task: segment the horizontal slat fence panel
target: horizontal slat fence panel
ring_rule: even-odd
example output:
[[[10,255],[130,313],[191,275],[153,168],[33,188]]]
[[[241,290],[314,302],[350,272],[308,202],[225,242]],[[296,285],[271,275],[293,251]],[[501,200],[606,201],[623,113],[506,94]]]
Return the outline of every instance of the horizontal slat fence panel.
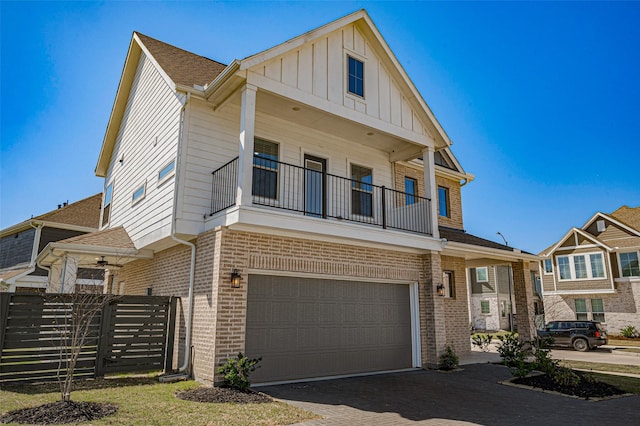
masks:
[[[175,317],[177,298],[157,296],[108,296],[94,295],[88,296],[49,294],[24,294],[0,293],[0,383],[57,380],[58,374],[66,374],[69,339],[72,323],[72,316],[85,309],[97,309],[95,315],[87,322],[87,337],[81,350],[74,371],[75,378],[92,378],[106,373],[166,370],[172,366]]]

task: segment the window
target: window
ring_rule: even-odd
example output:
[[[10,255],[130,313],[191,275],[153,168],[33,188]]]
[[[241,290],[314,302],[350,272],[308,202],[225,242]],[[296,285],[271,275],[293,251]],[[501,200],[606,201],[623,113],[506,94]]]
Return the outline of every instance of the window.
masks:
[[[560,280],[577,280],[598,279],[605,278],[604,262],[602,253],[594,253],[590,254],[568,255],[557,257],[557,262]]]
[[[104,195],[103,205],[102,220],[102,226],[104,226],[109,222],[110,214],[110,205],[112,201],[113,188],[113,184],[111,184],[106,187]]]
[[[576,320],[583,321],[589,320],[588,319],[588,317],[586,305],[586,300],[584,299],[575,299]]]
[[[552,274],[553,272],[553,263],[552,259],[545,259],[544,262],[544,273],[547,274]]]
[[[252,195],[259,197],[277,199],[278,187],[278,170],[279,166],[278,159],[278,145],[275,143],[255,138],[254,145],[253,174]]]
[[[449,192],[448,188],[438,186],[438,209],[439,215],[445,217],[449,217]]]
[[[488,267],[478,267],[480,268],[476,268],[476,281],[479,282],[488,282]]]
[[[481,312],[483,314],[490,314],[490,305],[488,300],[483,300],[480,302]]]
[[[144,197],[146,192],[146,182],[140,186],[133,192],[132,197],[132,205],[134,205],[141,201]]]
[[[348,92],[359,96],[364,98],[364,64],[363,62],[352,57],[348,55]]]
[[[628,252],[626,253],[619,253],[619,261],[621,273],[621,277],[635,277],[640,276],[640,267],[638,259],[638,252]]]
[[[158,173],[158,183],[159,185],[163,183],[175,174],[175,159],[161,169]]]
[[[451,298],[455,298],[455,286],[454,275],[453,271],[443,271],[443,278],[444,290],[445,292],[444,297]]]
[[[591,299],[592,316],[592,320],[594,321],[605,322],[605,315],[604,310],[603,299]]]
[[[415,197],[417,193],[417,182],[414,178],[405,177],[405,204],[408,205],[414,204],[416,201]]]
[[[373,203],[372,170],[368,168],[355,165],[351,165],[352,193],[352,214],[373,217]]]

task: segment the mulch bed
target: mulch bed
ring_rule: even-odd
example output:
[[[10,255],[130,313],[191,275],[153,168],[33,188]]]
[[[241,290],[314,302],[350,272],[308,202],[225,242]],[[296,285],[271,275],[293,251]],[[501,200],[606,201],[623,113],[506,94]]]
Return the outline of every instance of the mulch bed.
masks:
[[[184,400],[196,402],[221,403],[238,403],[242,404],[257,403],[268,403],[273,401],[271,397],[251,390],[244,392],[230,388],[220,387],[201,387],[176,393],[177,398]]]
[[[112,404],[108,404],[88,402],[77,402],[73,401],[67,402],[57,401],[59,402],[50,403],[39,406],[12,411],[0,416],[0,423],[36,424],[40,425],[83,422],[96,420],[114,414],[117,410],[117,406]]]
[[[585,380],[583,372],[574,371],[581,379],[580,383],[576,386],[563,386],[555,383],[550,376],[545,374],[516,379],[511,382],[557,392],[569,395],[577,396],[583,398],[599,398],[608,397],[625,394],[625,392],[609,384],[590,380]]]

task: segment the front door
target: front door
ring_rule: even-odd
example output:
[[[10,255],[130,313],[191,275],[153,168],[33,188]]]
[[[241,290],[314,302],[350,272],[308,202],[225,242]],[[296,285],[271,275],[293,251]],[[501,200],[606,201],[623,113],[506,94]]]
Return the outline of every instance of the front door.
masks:
[[[326,194],[326,186],[325,178],[326,160],[324,159],[308,155],[305,155],[304,159],[305,163],[305,214],[320,217],[326,217],[326,210],[325,206]]]

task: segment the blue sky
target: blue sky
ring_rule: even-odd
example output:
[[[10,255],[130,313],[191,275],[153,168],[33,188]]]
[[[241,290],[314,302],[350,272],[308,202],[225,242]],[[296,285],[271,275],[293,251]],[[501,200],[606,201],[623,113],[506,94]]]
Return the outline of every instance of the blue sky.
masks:
[[[499,230],[512,246],[536,253],[556,241],[572,226],[580,226],[597,211],[611,212],[621,205],[640,206],[640,2],[111,2],[1,2],[1,88],[0,229],[46,212],[65,200],[72,202],[101,191],[104,182],[93,174],[131,36],[134,30],[223,63],[254,54],[364,7],[454,143],[452,148],[464,168],[477,179],[463,188],[464,221],[467,231],[500,243]]]

